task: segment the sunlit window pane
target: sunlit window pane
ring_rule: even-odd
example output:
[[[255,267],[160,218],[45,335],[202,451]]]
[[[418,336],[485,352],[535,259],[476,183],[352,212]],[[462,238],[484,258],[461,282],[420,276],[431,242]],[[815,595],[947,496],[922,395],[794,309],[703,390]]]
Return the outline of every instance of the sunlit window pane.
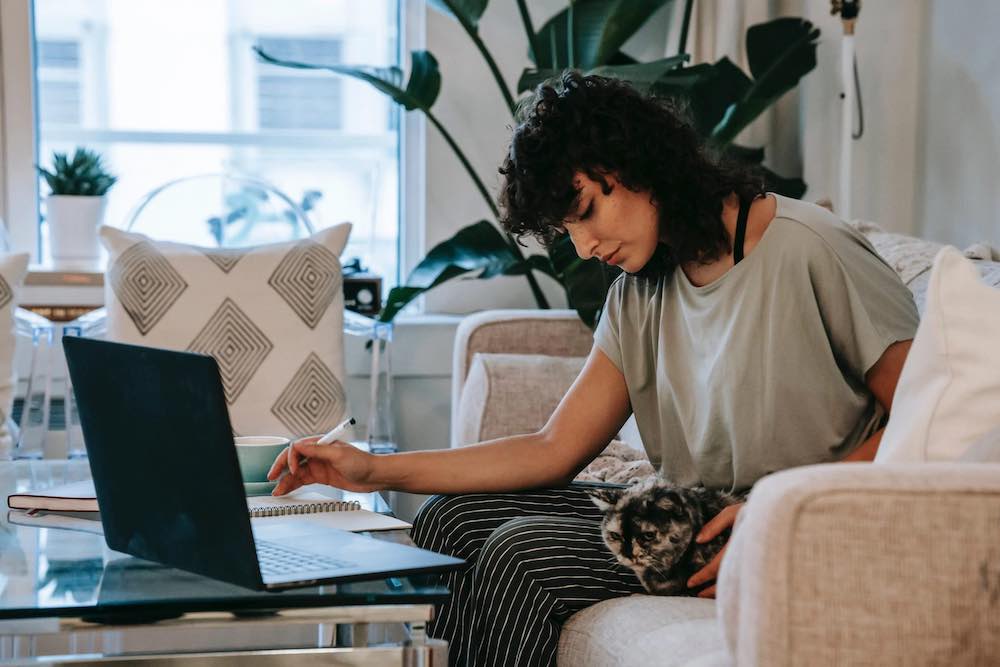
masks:
[[[269,181],[295,202],[310,201],[309,216],[317,229],[349,220],[355,227],[343,259],[357,258],[392,284],[396,283],[400,178],[397,110],[392,102],[363,82],[320,71],[282,68],[260,62],[251,49],[256,45],[275,57],[321,64],[397,65],[399,0],[172,0],[34,0],[35,54],[39,124],[39,164],[48,165],[53,151],[72,151],[78,144],[101,151],[120,180],[109,193],[106,222],[123,227],[130,210],[143,195],[168,181],[198,174],[225,172]],[[205,220],[191,219],[179,205],[174,225],[192,225],[192,238],[202,238]],[[43,181],[39,192],[48,194]]]

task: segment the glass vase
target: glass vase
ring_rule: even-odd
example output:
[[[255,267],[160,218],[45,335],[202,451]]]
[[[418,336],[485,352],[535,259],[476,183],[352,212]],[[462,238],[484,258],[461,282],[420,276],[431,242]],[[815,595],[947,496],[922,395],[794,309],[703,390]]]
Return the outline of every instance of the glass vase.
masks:
[[[53,328],[50,323],[30,326],[30,332],[32,348],[30,369],[13,454],[13,459],[40,459],[44,457],[45,441],[49,426],[49,418],[51,386],[51,363],[53,347]]]
[[[370,377],[369,406],[367,429],[367,444],[371,453],[392,453],[397,451],[392,404],[392,384],[391,357],[393,328],[391,323],[375,322],[370,333],[370,352],[371,356]]]

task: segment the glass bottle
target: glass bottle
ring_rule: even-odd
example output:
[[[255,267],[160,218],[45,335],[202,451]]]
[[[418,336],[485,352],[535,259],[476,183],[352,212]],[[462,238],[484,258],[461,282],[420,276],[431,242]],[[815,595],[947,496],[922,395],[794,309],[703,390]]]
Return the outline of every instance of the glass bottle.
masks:
[[[375,321],[370,334],[370,346],[371,362],[369,408],[367,430],[367,444],[371,453],[392,453],[397,451],[392,406],[391,346],[393,330],[393,324]]]

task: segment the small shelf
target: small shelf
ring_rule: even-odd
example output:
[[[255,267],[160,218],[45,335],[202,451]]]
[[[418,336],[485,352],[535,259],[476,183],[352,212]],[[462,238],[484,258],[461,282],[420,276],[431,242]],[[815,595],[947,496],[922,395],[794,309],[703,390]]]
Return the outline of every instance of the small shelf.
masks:
[[[25,286],[68,287],[104,287],[104,270],[94,264],[88,265],[81,264],[78,268],[68,264],[64,267],[55,267],[47,265],[30,265],[25,281]]]

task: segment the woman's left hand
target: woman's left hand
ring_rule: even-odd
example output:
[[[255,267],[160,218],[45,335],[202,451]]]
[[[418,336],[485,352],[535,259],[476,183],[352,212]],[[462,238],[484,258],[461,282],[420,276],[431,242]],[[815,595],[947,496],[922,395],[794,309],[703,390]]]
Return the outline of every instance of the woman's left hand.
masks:
[[[745,503],[742,502],[727,506],[707,523],[703,527],[694,540],[698,543],[706,543],[718,536],[726,529],[732,527],[735,522],[737,516]],[[709,582],[715,582],[723,557],[728,546],[728,542],[711,561],[688,580],[687,584],[690,589]],[[715,598],[716,584],[712,583],[712,585],[699,592],[697,597],[706,598]]]

